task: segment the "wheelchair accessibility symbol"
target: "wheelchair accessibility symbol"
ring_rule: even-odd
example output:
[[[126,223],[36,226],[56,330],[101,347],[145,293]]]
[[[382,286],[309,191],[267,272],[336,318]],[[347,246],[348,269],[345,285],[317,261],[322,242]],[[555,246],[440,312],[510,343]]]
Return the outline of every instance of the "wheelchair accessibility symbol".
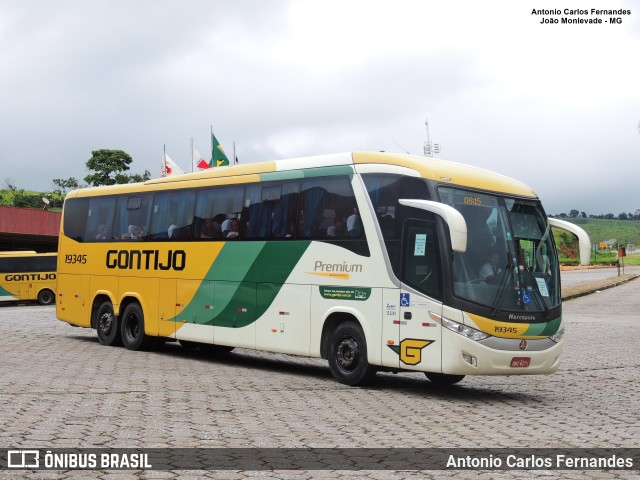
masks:
[[[409,307],[410,305],[410,294],[408,293],[401,293],[400,298],[400,305],[403,307]]]

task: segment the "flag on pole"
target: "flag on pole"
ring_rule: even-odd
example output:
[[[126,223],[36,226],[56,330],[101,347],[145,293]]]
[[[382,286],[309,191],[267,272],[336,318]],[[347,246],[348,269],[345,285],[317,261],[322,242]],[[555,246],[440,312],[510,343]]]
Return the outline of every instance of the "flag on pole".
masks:
[[[211,164],[205,160],[203,156],[201,155],[197,149],[193,148],[193,164],[195,168],[202,170],[211,168]]]
[[[168,176],[184,174],[184,171],[164,152],[164,158],[161,164],[161,177],[168,177]]]
[[[211,167],[229,166],[229,161],[222,147],[214,135],[212,130],[211,134],[212,156]]]

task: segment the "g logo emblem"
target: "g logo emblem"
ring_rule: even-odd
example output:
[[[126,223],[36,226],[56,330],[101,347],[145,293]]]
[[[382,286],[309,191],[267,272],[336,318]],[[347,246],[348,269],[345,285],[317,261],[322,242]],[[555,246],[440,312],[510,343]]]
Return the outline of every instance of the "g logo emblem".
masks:
[[[434,342],[433,340],[409,339],[403,339],[398,346],[394,345],[388,345],[392,350],[398,354],[402,362],[407,365],[418,365],[422,360],[421,355],[424,348]]]

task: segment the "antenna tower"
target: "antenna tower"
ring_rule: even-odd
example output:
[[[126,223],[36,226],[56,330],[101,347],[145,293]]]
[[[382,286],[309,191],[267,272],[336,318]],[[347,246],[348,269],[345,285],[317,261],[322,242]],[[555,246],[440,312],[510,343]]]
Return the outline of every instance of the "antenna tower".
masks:
[[[438,143],[434,144],[430,139],[428,119],[426,119],[425,122],[427,140],[424,144],[424,156],[429,157],[434,157],[434,155],[440,153],[440,146]]]

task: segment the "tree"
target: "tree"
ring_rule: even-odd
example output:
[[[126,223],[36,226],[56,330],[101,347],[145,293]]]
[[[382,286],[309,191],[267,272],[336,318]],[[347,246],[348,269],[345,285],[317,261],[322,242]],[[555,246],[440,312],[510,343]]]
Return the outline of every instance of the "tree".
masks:
[[[142,175],[138,174],[131,174],[129,178],[131,182],[143,182],[148,180],[151,178],[151,174],[149,171],[145,169],[144,173]]]
[[[68,179],[53,179],[54,189],[53,187],[53,192],[61,196],[65,196],[68,191],[77,188],[79,188],[79,184],[78,180],[73,177],[69,177]]]
[[[100,149],[92,152],[92,156],[86,163],[87,168],[91,173],[84,178],[89,185],[95,186],[123,184],[142,181],[150,179],[150,173],[147,169],[143,174],[130,174],[124,173],[129,170],[129,166],[133,161],[130,155],[121,150]]]
[[[573,218],[577,218],[579,214],[579,211],[575,209],[572,209],[569,214],[569,217]]]
[[[122,150],[99,149],[91,152],[92,156],[86,163],[87,170],[94,172],[86,176],[85,180],[88,184],[93,186],[110,185],[118,183],[129,183],[126,181],[121,181],[128,175],[123,175],[124,172],[129,170],[129,166],[132,162],[131,156]]]
[[[8,206],[27,208],[34,208],[38,209],[43,207],[42,195],[38,193],[29,193],[22,189],[17,187],[13,181],[9,179],[5,179],[7,195],[2,195],[2,200],[1,204]]]

